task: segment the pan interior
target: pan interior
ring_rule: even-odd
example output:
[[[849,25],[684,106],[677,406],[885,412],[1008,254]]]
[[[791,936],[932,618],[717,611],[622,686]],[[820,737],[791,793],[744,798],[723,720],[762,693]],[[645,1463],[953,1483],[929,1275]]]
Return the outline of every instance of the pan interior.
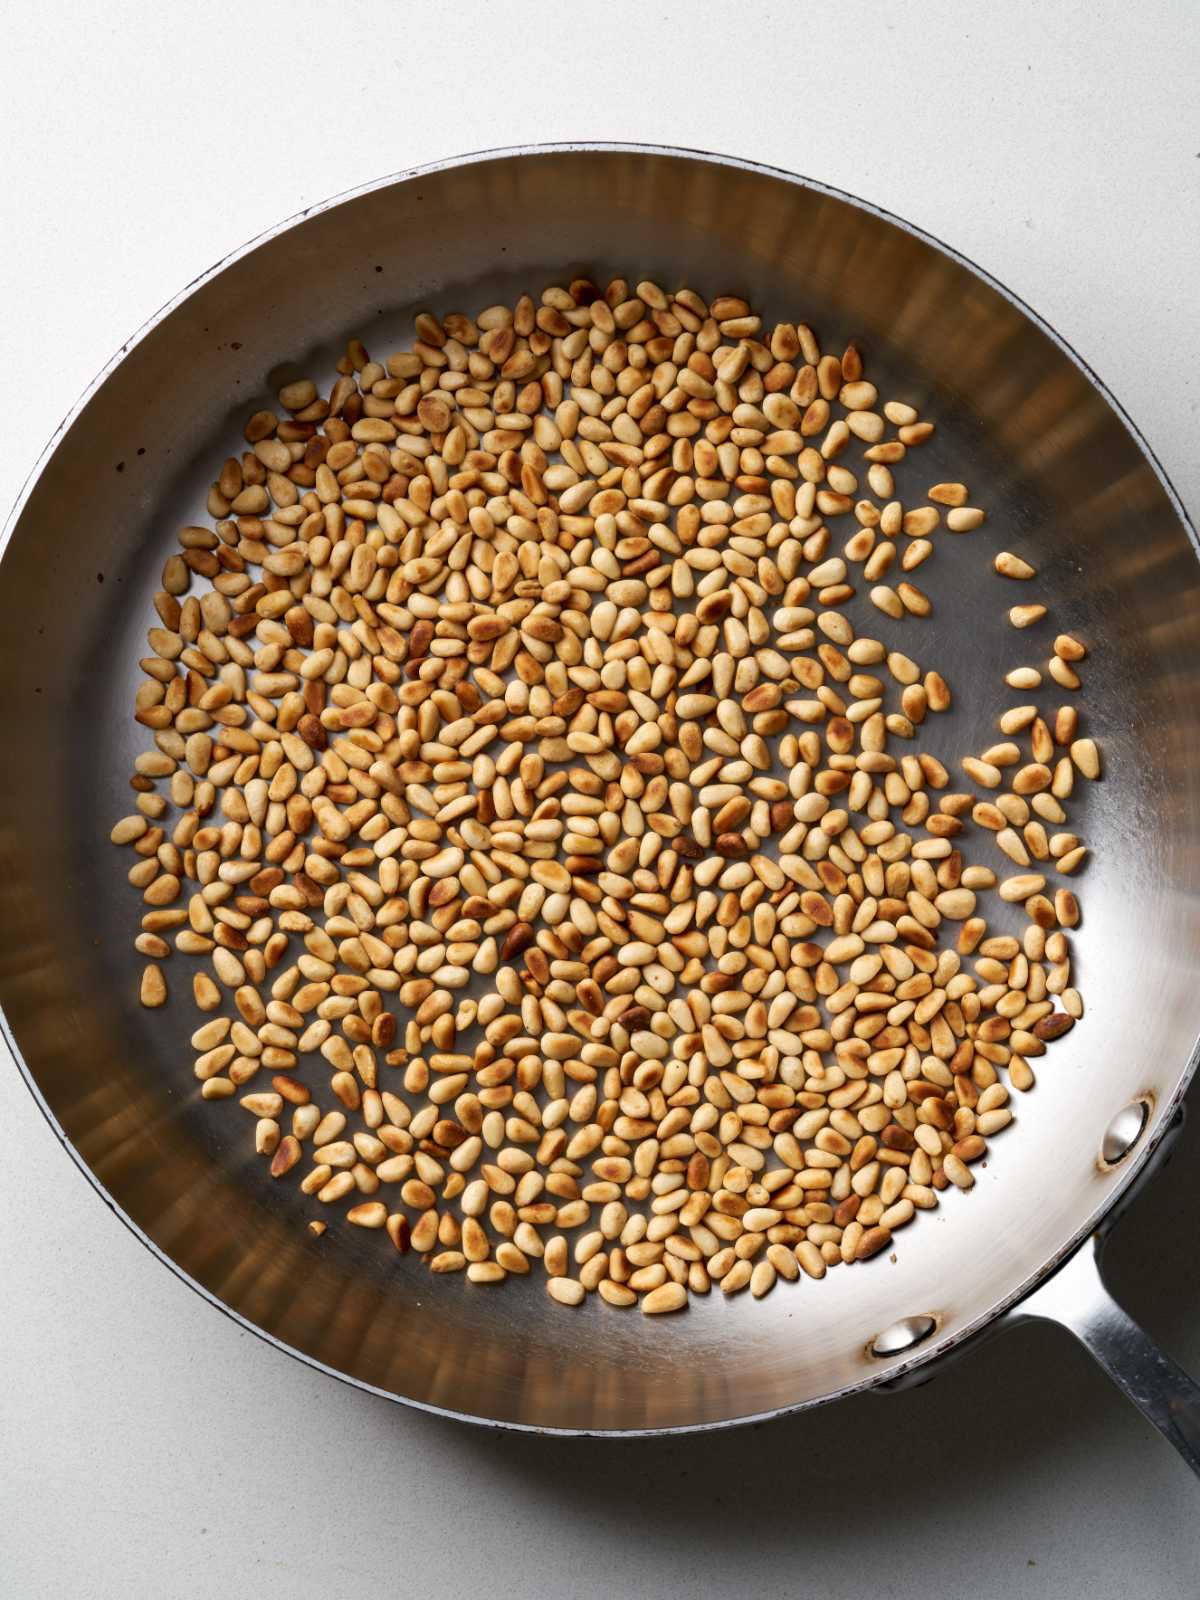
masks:
[[[1111,1168],[1098,1160],[1108,1123],[1139,1096],[1152,1107],[1139,1149],[1150,1144],[1185,1081],[1196,1037],[1197,771],[1197,562],[1176,505],[1132,436],[1070,356],[1004,295],[912,232],[836,195],[761,170],[660,151],[561,149],[486,157],[374,187],[264,240],[169,311],[107,376],[61,437],[13,527],[0,584],[0,702],[16,746],[0,796],[0,891],[9,935],[0,954],[0,1002],[37,1092],[75,1150],[134,1224],[186,1274],[250,1323],[334,1371],[398,1397],[505,1424],[601,1431],[711,1425],[805,1403],[893,1373],[906,1356],[869,1357],[873,1338],[904,1317],[936,1319],[922,1357],[962,1334],[1026,1284],[1115,1196],[1139,1154]],[[780,1290],[759,1305],[713,1296],[682,1317],[651,1321],[592,1302],[576,1313],[552,1306],[538,1282],[484,1291],[397,1257],[376,1237],[338,1226],[318,1243],[301,1226],[316,1204],[266,1179],[241,1112],[197,1101],[188,1045],[190,975],[170,961],[177,1004],[155,1015],[136,1005],[136,896],[123,881],[128,861],[105,842],[112,820],[130,808],[126,777],[146,739],[129,718],[152,594],[179,525],[200,520],[215,465],[237,447],[243,418],[291,375],[327,377],[348,336],[382,357],[409,341],[415,311],[473,311],[582,271],[746,295],[766,319],[808,320],[831,350],[857,338],[881,393],[912,401],[939,426],[922,453],[918,481],[963,478],[989,521],[968,539],[944,540],[919,580],[935,601],[935,619],[888,626],[914,658],[946,674],[956,707],[920,744],[946,760],[994,741],[996,714],[1019,699],[1000,680],[1012,665],[1044,662],[1056,632],[1075,631],[1091,645],[1080,704],[1107,768],[1079,815],[1093,858],[1078,882],[1085,922],[1074,945],[1088,1017],[1043,1060],[1035,1093],[1015,1099],[1018,1125],[996,1140],[971,1196],[951,1195],[897,1239],[894,1257]],[[990,573],[991,556],[1003,547],[1033,561],[1050,618],[1019,635],[1004,620],[1015,589]],[[985,839],[970,858],[1002,865]]]

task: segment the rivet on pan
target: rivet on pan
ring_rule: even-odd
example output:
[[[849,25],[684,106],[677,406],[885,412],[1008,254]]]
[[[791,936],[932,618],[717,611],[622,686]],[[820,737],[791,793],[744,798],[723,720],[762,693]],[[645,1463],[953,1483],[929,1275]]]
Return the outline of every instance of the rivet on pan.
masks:
[[[936,1327],[936,1319],[927,1313],[898,1320],[874,1338],[868,1346],[868,1354],[881,1359],[891,1357],[911,1349],[929,1337]]]
[[[1106,1166],[1114,1166],[1124,1158],[1138,1141],[1147,1123],[1149,1115],[1149,1105],[1146,1100],[1140,1099],[1124,1107],[1111,1121],[1104,1135],[1101,1150],[1102,1163]]]

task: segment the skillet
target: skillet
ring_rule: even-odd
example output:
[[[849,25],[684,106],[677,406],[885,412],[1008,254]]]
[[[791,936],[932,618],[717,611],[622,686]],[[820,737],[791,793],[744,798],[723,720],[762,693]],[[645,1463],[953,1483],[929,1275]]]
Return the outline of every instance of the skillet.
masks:
[[[875,1385],[916,1380],[967,1342],[1018,1314],[1054,1317],[1076,1334],[1199,1472],[1198,1390],[1107,1297],[1096,1265],[1104,1227],[1165,1146],[1195,1065],[1200,1009],[1194,962],[1200,911],[1200,601],[1195,534],[1149,448],[1083,362],[1027,307],[959,255],[884,212],[812,182],[745,162],[661,148],[575,144],[489,152],[388,178],[303,213],[209,270],[126,343],[56,433],[7,524],[0,570],[0,711],[19,748],[0,791],[0,993],[6,1038],[33,1094],[82,1171],[148,1247],[218,1307],[292,1354],[374,1393],[476,1422],[545,1431],[627,1435],[715,1427],[812,1406]],[[482,1293],[341,1228],[336,1245],[307,1235],[301,1196],[264,1180],[241,1119],[197,1099],[179,1008],[149,1014],[136,1004],[135,909],[106,829],[130,807],[125,775],[144,738],[129,716],[152,594],[179,525],[202,520],[206,486],[249,415],[292,376],[326,374],[351,335],[382,355],[408,341],[416,311],[474,310],[584,271],[743,294],[768,318],[804,318],[837,349],[857,338],[881,392],[902,394],[939,422],[922,460],[932,480],[963,475],[988,513],[986,563],[970,540],[952,541],[929,570],[940,617],[936,662],[958,692],[935,755],[982,748],[1006,702],[1001,675],[1066,629],[1089,641],[1084,705],[1107,772],[1089,797],[1083,927],[1074,945],[1088,1015],[1052,1052],[969,1198],[953,1194],[900,1239],[895,1257],[751,1302],[713,1296],[681,1317],[650,1320],[593,1302],[569,1314],[526,1285]],[[987,569],[1001,543],[1036,564],[1054,616],[1023,636],[1003,624],[1011,593]]]

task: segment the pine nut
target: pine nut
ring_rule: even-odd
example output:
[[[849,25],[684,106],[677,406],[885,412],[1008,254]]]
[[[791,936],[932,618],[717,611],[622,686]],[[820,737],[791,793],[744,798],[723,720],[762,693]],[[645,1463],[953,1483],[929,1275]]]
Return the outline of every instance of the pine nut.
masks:
[[[1036,576],[1036,569],[1025,560],[1007,551],[998,553],[994,559],[994,566],[997,573],[1010,579],[1027,580]]]
[[[641,1310],[647,1315],[663,1314],[682,1309],[687,1305],[687,1291],[681,1283],[669,1282],[649,1291],[641,1300]]]
[[[151,962],[143,969],[140,986],[140,999],[143,1006],[149,1008],[157,1008],[165,1005],[168,997],[166,981],[162,969],[157,963]]]
[[[1030,604],[1012,607],[1008,613],[1010,622],[1014,628],[1023,629],[1030,627],[1042,619],[1046,615],[1047,609],[1043,604]]]

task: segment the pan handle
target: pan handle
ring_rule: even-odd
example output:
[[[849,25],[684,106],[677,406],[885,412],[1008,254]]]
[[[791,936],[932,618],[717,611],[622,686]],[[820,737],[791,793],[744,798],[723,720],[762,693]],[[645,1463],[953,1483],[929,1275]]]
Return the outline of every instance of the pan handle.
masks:
[[[1196,1475],[1200,1477],[1200,1387],[1165,1353],[1110,1295],[1099,1270],[1103,1236],[1095,1235],[1021,1304],[1018,1313],[1058,1323],[1078,1339],[1123,1393],[1171,1443]]]

